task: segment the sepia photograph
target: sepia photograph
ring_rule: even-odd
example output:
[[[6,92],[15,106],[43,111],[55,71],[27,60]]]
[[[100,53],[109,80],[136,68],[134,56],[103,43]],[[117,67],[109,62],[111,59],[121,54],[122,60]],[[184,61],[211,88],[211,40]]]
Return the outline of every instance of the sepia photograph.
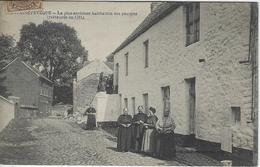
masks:
[[[129,1],[47,0],[0,0],[0,165],[34,165],[129,166],[258,166],[258,18],[258,1]]]

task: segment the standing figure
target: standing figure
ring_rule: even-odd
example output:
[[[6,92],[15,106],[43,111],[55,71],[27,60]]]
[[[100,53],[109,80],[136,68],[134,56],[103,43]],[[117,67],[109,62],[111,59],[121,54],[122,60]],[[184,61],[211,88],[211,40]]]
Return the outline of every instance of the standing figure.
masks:
[[[173,159],[176,155],[176,150],[174,137],[174,133],[175,125],[174,121],[170,116],[170,112],[169,110],[165,110],[165,111],[161,121],[160,119],[156,124],[156,129],[158,134],[157,139],[157,145],[156,152],[157,156],[161,159],[169,160]]]
[[[142,143],[142,146],[141,151],[148,154],[153,155],[154,155],[156,146],[155,148],[156,143],[155,138],[155,134],[156,132],[155,127],[158,120],[157,116],[155,114],[156,111],[155,108],[151,107],[149,109],[149,115],[147,119],[147,123],[144,124],[145,129],[144,132]]]
[[[133,132],[132,138],[133,136],[132,146],[132,150],[133,148],[135,152],[140,152],[141,150],[143,136],[144,130],[144,122],[145,124],[147,120],[147,116],[144,112],[143,114],[143,106],[139,106],[138,109],[138,114],[134,115],[133,119],[132,134]]]
[[[117,143],[117,147],[118,151],[126,152],[129,151],[131,144],[131,128],[132,116],[128,114],[128,112],[127,108],[124,108],[123,113],[124,114],[120,115],[117,121],[119,127],[118,130]]]
[[[88,130],[92,130],[96,129],[97,125],[96,124],[96,112],[95,107],[94,109],[91,105],[86,111],[87,111],[87,117],[88,115],[87,120],[87,128]]]

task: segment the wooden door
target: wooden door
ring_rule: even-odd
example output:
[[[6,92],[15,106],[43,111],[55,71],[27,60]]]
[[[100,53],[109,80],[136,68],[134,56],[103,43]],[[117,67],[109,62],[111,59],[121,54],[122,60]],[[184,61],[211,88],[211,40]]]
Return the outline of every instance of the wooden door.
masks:
[[[189,113],[190,119],[189,117],[190,123],[190,134],[195,134],[195,126],[196,128],[195,119],[195,115],[196,117],[195,110],[196,99],[195,82],[195,78],[192,78],[187,80],[188,84],[188,90],[189,88],[188,92],[189,94],[188,101],[189,99],[188,103]]]
[[[163,113],[171,111],[170,108],[171,104],[170,97],[170,87],[168,86],[164,87],[162,87],[163,102]]]

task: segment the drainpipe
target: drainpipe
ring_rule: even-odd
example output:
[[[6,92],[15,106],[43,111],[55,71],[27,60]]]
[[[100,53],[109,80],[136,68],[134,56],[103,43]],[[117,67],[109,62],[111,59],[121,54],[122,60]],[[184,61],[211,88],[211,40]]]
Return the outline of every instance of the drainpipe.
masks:
[[[258,4],[256,3],[251,3],[251,10],[250,29],[250,41],[249,45],[250,51],[249,55],[250,55],[252,66],[252,102],[251,115],[251,119],[253,123],[253,164],[257,166],[258,154],[258,63],[258,36]]]

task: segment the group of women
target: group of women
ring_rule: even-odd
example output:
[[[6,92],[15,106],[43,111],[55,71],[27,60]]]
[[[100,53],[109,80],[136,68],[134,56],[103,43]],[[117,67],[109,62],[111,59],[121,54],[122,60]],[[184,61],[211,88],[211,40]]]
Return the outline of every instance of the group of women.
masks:
[[[119,130],[118,128],[117,149],[123,152],[131,151],[139,153],[144,153],[158,158],[163,159],[169,160],[175,157],[176,153],[174,137],[174,133],[175,125],[174,120],[170,116],[170,110],[165,110],[162,119],[158,119],[156,115],[156,109],[152,107],[149,108],[149,113],[147,114],[143,113],[143,107],[139,105],[138,109],[138,113],[132,117],[132,116],[128,114],[128,110],[124,107],[123,114],[119,116],[118,120]]]

